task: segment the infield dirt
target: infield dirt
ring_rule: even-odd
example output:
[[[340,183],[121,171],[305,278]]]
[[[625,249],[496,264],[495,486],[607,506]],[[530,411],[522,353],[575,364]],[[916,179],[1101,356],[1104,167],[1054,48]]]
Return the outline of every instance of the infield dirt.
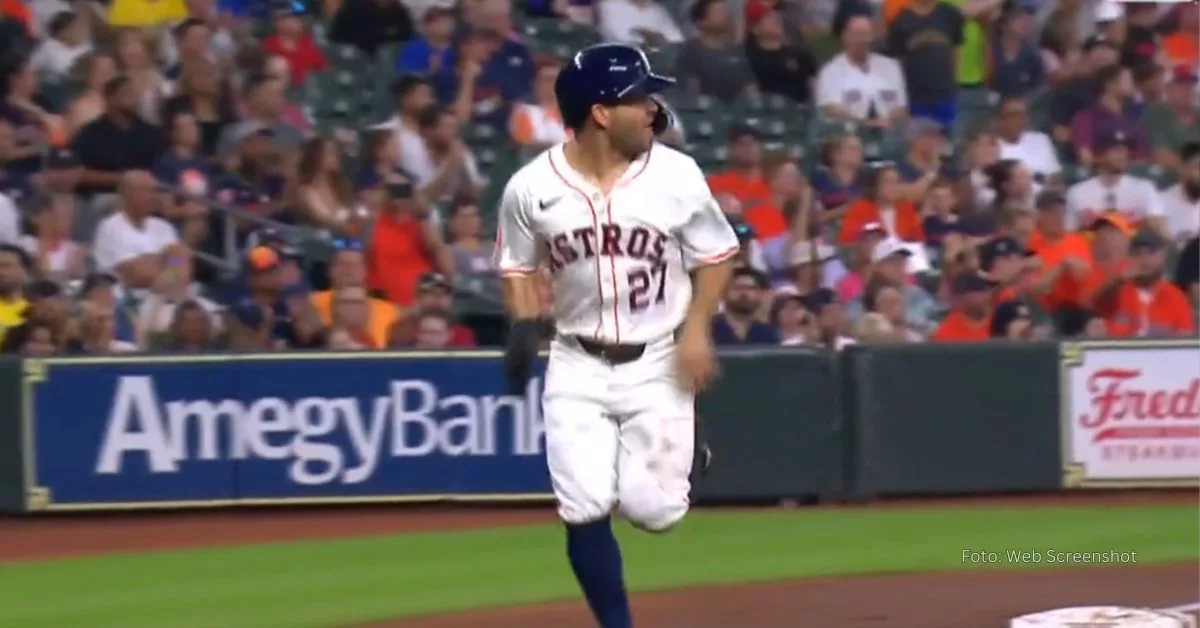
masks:
[[[1200,601],[1200,561],[1164,565],[1037,571],[995,571],[895,574],[817,579],[666,591],[634,595],[634,606],[640,625],[652,628],[867,628],[987,628],[1005,626],[1008,618],[1031,612],[1072,605],[1172,606]],[[0,563],[117,552],[146,551],[322,538],[339,538],[433,530],[473,529],[553,522],[553,512],[546,508],[374,508],[232,511],[0,519]],[[435,628],[478,626],[492,628],[583,627],[591,625],[583,604],[577,601],[371,623],[373,627]],[[899,508],[934,505],[951,508],[1017,507],[1027,505],[1079,506],[1198,503],[1195,492],[1148,492],[1140,491],[945,500],[904,500],[844,508]]]

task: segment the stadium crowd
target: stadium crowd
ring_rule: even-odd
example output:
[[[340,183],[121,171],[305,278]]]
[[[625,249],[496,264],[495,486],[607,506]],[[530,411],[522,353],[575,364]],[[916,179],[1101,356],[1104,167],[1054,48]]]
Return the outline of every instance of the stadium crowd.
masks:
[[[493,287],[490,192],[530,153],[569,137],[558,117],[552,85],[564,58],[538,43],[530,22],[645,47],[681,83],[667,101],[673,112],[717,111],[746,102],[780,99],[827,130],[807,154],[785,150],[764,126],[736,119],[714,139],[705,115],[680,116],[662,140],[690,153],[703,141],[723,143],[708,184],[745,246],[713,334],[718,343],[842,347],[850,343],[1192,336],[1197,327],[1200,213],[1200,8],[1195,2],[1122,4],[1101,0],[691,0],[322,0],[0,0],[0,346],[4,352],[39,356],[144,351],[444,348],[493,343],[462,319],[463,305]],[[371,75],[389,110],[375,116],[317,105],[364,84],[343,81],[343,60],[386,70]],[[899,148],[885,161],[864,141],[885,137]],[[473,147],[470,137],[500,138],[498,156]],[[988,114],[974,121],[968,104],[982,95]]]

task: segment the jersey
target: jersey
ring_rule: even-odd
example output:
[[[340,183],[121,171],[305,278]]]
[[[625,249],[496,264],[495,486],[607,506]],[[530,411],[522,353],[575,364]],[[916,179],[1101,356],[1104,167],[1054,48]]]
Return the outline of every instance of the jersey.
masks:
[[[682,324],[693,293],[688,271],[696,266],[718,263],[731,258],[740,250],[737,238],[712,195],[700,168],[691,157],[657,142],[632,164],[607,196],[567,164],[561,144],[548,149],[514,174],[503,193],[499,210],[496,263],[502,275],[535,273],[542,265],[550,271],[554,305],[553,317],[559,334],[578,336],[606,343],[644,344],[672,333]]]
[[[1074,230],[1089,228],[1097,217],[1110,211],[1116,211],[1132,225],[1140,225],[1148,218],[1160,218],[1164,215],[1158,190],[1149,179],[1122,173],[1113,187],[1106,186],[1097,175],[1069,187],[1066,199],[1067,227]]]

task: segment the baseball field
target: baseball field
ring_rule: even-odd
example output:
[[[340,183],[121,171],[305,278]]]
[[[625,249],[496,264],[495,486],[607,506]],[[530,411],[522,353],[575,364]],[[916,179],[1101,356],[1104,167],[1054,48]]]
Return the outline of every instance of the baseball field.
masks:
[[[1062,606],[1111,604],[1160,608],[1194,606],[1200,599],[1200,504],[1194,492],[1122,492],[784,509],[698,509],[672,534],[651,537],[619,524],[638,625],[652,628],[779,627],[965,628],[1001,627],[1009,617]],[[590,624],[564,558],[562,533],[548,508],[378,508],[204,512],[0,520],[0,626],[278,627],[393,626],[583,627]]]

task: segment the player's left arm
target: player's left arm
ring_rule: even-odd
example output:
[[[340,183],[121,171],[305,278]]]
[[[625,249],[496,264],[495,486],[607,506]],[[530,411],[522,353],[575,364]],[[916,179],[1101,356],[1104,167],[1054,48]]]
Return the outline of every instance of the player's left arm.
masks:
[[[692,261],[691,278],[693,285],[692,298],[685,318],[683,330],[684,335],[701,333],[707,335],[711,328],[711,320],[715,315],[732,273],[733,261],[740,248],[737,237],[713,196],[699,168],[692,161],[690,171],[683,183],[684,207],[687,217],[677,233],[686,259]]]
[[[541,328],[538,322],[540,312],[537,289],[540,242],[533,227],[530,212],[530,202],[518,184],[511,179],[503,192],[499,209],[495,261],[503,282],[505,305],[511,320],[505,351],[505,372],[509,382],[509,393],[521,395],[529,380],[540,341]]]

